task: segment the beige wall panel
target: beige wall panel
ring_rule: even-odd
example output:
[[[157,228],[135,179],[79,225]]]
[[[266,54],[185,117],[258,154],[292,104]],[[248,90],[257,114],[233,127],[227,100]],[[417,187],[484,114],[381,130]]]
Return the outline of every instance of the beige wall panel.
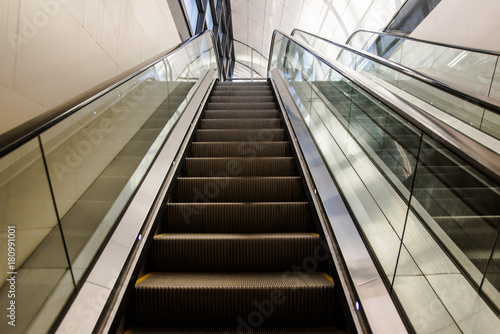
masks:
[[[45,111],[47,108],[40,104],[0,84],[0,99],[1,103],[0,112],[0,134],[15,127]]]
[[[0,3],[1,18],[0,29],[1,46],[0,53],[2,64],[0,71],[0,81],[3,85],[0,89],[1,104],[0,113],[0,134],[61,103],[85,91],[119,73],[132,67],[179,43],[180,39],[166,1],[152,0],[109,1],[89,0],[33,0],[13,1],[7,0]]]
[[[0,2],[0,71],[0,83],[9,88],[13,88],[16,57],[16,49],[19,42],[18,34],[18,27],[19,5],[17,1],[4,0]],[[2,105],[5,100],[2,97]]]

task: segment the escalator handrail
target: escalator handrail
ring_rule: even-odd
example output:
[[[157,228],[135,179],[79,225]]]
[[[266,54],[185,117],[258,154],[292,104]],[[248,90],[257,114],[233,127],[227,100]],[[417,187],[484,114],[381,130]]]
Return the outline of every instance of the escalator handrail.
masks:
[[[140,74],[191,42],[207,34],[211,35],[212,44],[215,50],[217,45],[212,31],[208,30],[182,42],[175,46],[125,71],[114,77],[99,84],[79,95],[74,97],[59,105],[8,131],[0,135],[0,158],[1,158],[27,142],[35,138],[43,132],[76,112],[92,102],[103,96],[127,81]],[[221,79],[221,69],[218,61],[216,61],[217,65],[218,78]],[[217,52],[215,52],[217,58]]]
[[[293,36],[296,31],[303,33],[322,40],[326,42],[354,53],[378,63],[426,84],[480,107],[488,110],[500,115],[500,101],[483,95],[478,94],[450,84],[445,83],[429,77],[419,72],[398,63],[359,49],[329,40],[325,38],[305,31],[300,29],[294,29],[291,34]]]
[[[470,47],[462,46],[455,45],[446,43],[432,41],[415,38],[413,37],[394,34],[384,32],[380,32],[362,29],[361,29],[352,33],[347,40],[345,44],[350,44],[351,41],[358,32],[362,32],[371,33],[377,35],[383,35],[398,38],[410,40],[421,43],[434,45],[442,47],[451,48],[460,50],[473,52],[495,56],[500,56],[500,52],[496,51],[479,49]]]
[[[418,128],[424,133],[431,137],[453,152],[461,158],[497,183],[500,183],[500,156],[491,150],[468,137],[449,125],[439,120],[408,103],[387,90],[381,86],[375,85],[368,79],[344,65],[337,62],[333,63],[325,56],[317,51],[312,49],[295,38],[279,30],[274,30],[271,43],[270,54],[268,64],[268,74],[271,66],[272,57],[276,35],[278,33],[301,48],[308,52],[320,61],[331,68],[380,101]]]

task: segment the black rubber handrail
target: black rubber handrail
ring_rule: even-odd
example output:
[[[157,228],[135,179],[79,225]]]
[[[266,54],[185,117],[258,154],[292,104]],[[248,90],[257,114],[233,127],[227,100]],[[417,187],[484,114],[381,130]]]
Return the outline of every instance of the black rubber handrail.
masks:
[[[390,68],[394,70],[433,87],[480,107],[488,110],[500,115],[500,101],[495,99],[466,90],[460,87],[447,84],[427,76],[419,72],[398,63],[359,49],[350,46],[335,42],[300,29],[294,29],[292,32],[292,37],[296,31],[309,35],[315,38],[319,39],[348,51],[366,58]]]
[[[213,47],[216,48],[215,38],[212,31],[208,30],[189,39],[151,58],[88,90],[84,92],[18,126],[0,135],[0,158],[11,152],[20,146],[35,138],[43,132],[76,112],[92,102],[103,96],[112,90],[148,69],[173,53],[196,39],[208,34],[211,36]],[[219,80],[221,77],[221,72],[219,62],[216,60]],[[215,52],[217,58],[217,52]]]
[[[361,29],[352,33],[347,40],[345,44],[349,44],[356,33],[361,32],[365,32],[374,34],[379,35],[384,35],[392,37],[397,38],[405,39],[427,44],[430,44],[443,47],[473,52],[485,54],[495,56],[500,56],[500,52],[489,50],[484,50],[470,47],[454,45],[450,44],[432,41],[424,40],[412,37],[394,34],[382,32],[373,31],[369,30]]]
[[[334,70],[390,108],[418,128],[425,134],[434,139],[492,180],[500,185],[500,155],[468,137],[446,123],[426,113],[398,97],[381,86],[375,85],[368,79],[344,65],[336,61],[333,63],[324,55],[304,44],[296,38],[278,30],[274,30],[272,38],[270,53],[268,64],[268,74],[271,66],[272,56],[276,34],[279,33],[290,42],[296,45],[312,55],[320,61]]]

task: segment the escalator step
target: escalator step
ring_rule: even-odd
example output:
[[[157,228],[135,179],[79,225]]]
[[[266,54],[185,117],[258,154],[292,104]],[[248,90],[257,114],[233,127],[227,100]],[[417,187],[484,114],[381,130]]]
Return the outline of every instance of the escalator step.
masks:
[[[267,313],[262,325],[266,326],[327,326],[331,324],[335,315],[334,288],[333,279],[319,272],[289,272],[227,273],[150,273],[139,279],[135,287],[135,314],[139,326],[209,326],[237,327],[239,318],[244,319],[257,310]]]
[[[245,95],[241,94],[237,96],[211,96],[209,99],[209,103],[261,103],[270,102],[274,103],[275,99],[274,100],[274,96],[265,96],[259,95],[247,96],[245,92]]]
[[[138,328],[131,328],[123,334],[233,334],[240,333],[271,334],[345,334],[345,332],[334,327],[313,327],[305,328],[301,327],[287,328],[255,328],[250,323],[255,324],[252,320],[244,319],[238,325],[239,328],[216,328],[204,329],[194,328],[174,329],[146,327]]]
[[[206,106],[206,110],[244,110],[253,109],[257,110],[262,109],[267,109],[267,110],[276,108],[276,102],[264,102],[260,103],[260,102],[237,103],[224,103],[218,102],[220,103],[209,102]]]
[[[253,90],[258,90],[262,89],[271,90],[271,86],[266,82],[267,83],[237,83],[239,84],[222,82],[215,85],[214,90],[214,91],[223,90],[238,90],[242,91]]]
[[[177,185],[176,198],[178,202],[280,202],[284,202],[305,201],[305,196],[302,187],[300,177],[219,177],[215,178],[207,177],[190,178],[182,177],[177,178]]]
[[[187,233],[254,233],[303,232],[312,230],[309,214],[309,206],[308,202],[262,203],[169,203],[167,205],[167,220],[163,221],[162,231],[166,232]]]
[[[189,233],[185,234],[173,233],[161,234],[154,237],[149,256],[149,269],[154,272],[163,271],[186,272],[269,272],[286,271],[292,268],[300,268],[305,259],[314,259],[315,253],[320,251],[319,236],[314,233],[301,233],[231,234],[210,234],[206,233],[198,234]],[[314,265],[310,270],[316,270],[318,265]]]
[[[264,86],[269,86],[268,82],[264,80],[256,80],[254,81],[229,81],[217,82],[217,87],[237,86],[239,87],[244,86],[261,86],[266,85]]]
[[[273,92],[271,87],[267,85],[260,85],[262,86],[241,87],[235,86],[227,87],[223,87],[215,86],[212,92],[214,93],[228,95],[228,94],[243,95],[248,91],[250,91],[254,92],[259,91],[264,93]]]
[[[244,176],[290,176],[297,175],[294,162],[294,158],[288,157],[240,158],[233,157],[231,158],[185,158],[183,168],[183,175],[189,177],[227,176],[229,177]]]
[[[279,129],[281,125],[281,120],[277,118],[267,118],[263,119],[253,118],[248,119],[202,119],[200,127],[202,129],[263,129]]]
[[[284,129],[225,129],[223,130],[207,129],[196,130],[194,141],[199,142],[203,142],[248,141],[284,141],[286,138]]]
[[[218,119],[239,118],[279,118],[279,112],[276,110],[206,110],[204,113],[204,119]]]
[[[255,89],[251,87],[244,91],[244,95],[247,96],[273,96],[273,91],[270,89]],[[212,96],[241,96],[242,94],[243,93],[239,90],[219,89],[214,89],[211,95]]]
[[[246,142],[193,142],[191,145],[190,156],[195,157],[274,157],[286,157],[291,155],[289,144],[288,142],[280,141],[269,142],[259,141],[248,141]]]

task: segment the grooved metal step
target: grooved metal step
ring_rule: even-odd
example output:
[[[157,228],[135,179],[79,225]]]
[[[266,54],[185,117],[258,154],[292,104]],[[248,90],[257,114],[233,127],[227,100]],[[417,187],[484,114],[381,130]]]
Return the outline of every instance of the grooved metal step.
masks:
[[[245,94],[244,96],[240,95],[232,96],[211,96],[209,99],[209,103],[275,103],[274,96],[264,96],[258,95],[248,96]]]
[[[304,259],[315,259],[315,253],[324,256],[325,251],[320,245],[318,235],[311,233],[300,233],[224,234],[217,234],[203,233],[199,234],[191,233],[187,234],[173,233],[163,234],[155,236],[151,248],[148,260],[150,271],[197,272],[275,272],[280,271],[284,272],[292,268],[301,267]],[[304,270],[317,271],[318,262]]]
[[[213,93],[221,93],[243,95],[248,91],[252,91],[271,92],[272,94],[272,89],[270,86],[266,85],[260,85],[258,86],[249,86],[245,87],[231,86],[223,87],[215,86],[212,92]]]
[[[226,141],[230,142],[239,141],[284,141],[286,138],[284,129],[209,129],[200,129],[195,132],[194,141],[199,142],[222,142]]]
[[[282,202],[305,201],[305,196],[302,187],[300,177],[217,177],[213,178],[207,177],[190,178],[180,177],[177,180],[176,202],[181,202],[275,202]]]
[[[245,102],[235,103],[237,102],[231,103],[209,102],[206,106],[206,110],[244,110],[253,109],[257,110],[262,109],[267,110],[272,109],[276,109],[276,102]]]
[[[261,325],[267,326],[328,326],[335,312],[334,287],[331,278],[319,272],[238,273],[179,273],[159,272],[149,274],[139,280],[135,287],[135,314],[139,326],[200,326],[209,327],[218,326],[239,327],[238,318],[244,318],[259,309],[268,315]]]
[[[245,96],[274,96],[273,92],[270,88],[266,90],[267,89],[256,89],[254,90],[251,86],[250,88],[245,90],[244,93]],[[241,96],[242,94],[243,93],[239,90],[218,89],[214,89],[212,92],[211,96]]]
[[[278,110],[206,110],[204,113],[204,119],[218,119],[241,118],[246,118],[244,119],[253,118],[260,118],[258,119],[267,118],[279,118],[279,114]]]
[[[184,162],[183,171],[183,175],[189,177],[225,176],[230,177],[257,176],[290,176],[297,175],[295,168],[294,159],[290,157],[240,158],[234,157],[232,158],[186,158]]]
[[[255,327],[255,323],[247,319],[243,319],[238,326],[238,328],[212,328],[204,329],[196,328],[174,329],[162,328],[142,327],[129,329],[125,334],[232,334],[248,332],[248,333],[263,334],[345,334],[345,332],[334,327],[309,327],[307,328],[301,327],[263,328]],[[249,324],[250,321],[253,324]]]
[[[269,83],[265,82],[240,82],[236,83],[230,82],[219,82],[215,87],[214,89],[246,89],[244,90],[251,89],[257,89],[262,88],[271,89],[271,87]]]
[[[266,118],[262,119],[256,118],[250,118],[248,119],[202,119],[200,127],[202,129],[279,129],[281,125],[281,120],[277,118]]]
[[[276,141],[272,142],[258,141],[248,141],[244,142],[193,142],[191,145],[190,156],[195,157],[274,157],[283,157],[290,156],[290,150],[289,143],[285,141]]]

